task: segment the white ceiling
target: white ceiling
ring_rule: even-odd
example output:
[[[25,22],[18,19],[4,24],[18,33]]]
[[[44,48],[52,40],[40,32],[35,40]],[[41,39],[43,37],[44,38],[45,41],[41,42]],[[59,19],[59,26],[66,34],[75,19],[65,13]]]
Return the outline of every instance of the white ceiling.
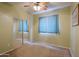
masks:
[[[64,7],[64,6],[67,7],[72,5],[72,2],[50,2],[46,5],[48,6],[48,10],[45,11],[49,12],[47,11],[50,10],[51,10]],[[26,11],[36,13],[38,14],[39,12],[35,12],[33,11],[33,7],[24,7],[24,5],[29,5],[33,3],[31,2],[8,2],[11,4],[17,7],[18,8],[20,8]],[[39,13],[45,12],[43,11],[39,11],[41,12]]]

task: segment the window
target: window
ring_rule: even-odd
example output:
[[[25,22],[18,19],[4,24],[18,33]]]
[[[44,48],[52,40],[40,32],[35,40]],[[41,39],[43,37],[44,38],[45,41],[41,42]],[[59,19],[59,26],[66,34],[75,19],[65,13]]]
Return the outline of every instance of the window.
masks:
[[[20,20],[19,27],[19,32],[22,32],[23,29],[23,32],[28,32],[28,27],[27,20]]]
[[[52,16],[40,17],[39,20],[39,32],[42,33],[58,33],[59,32],[59,28],[58,24],[59,26],[58,21],[58,15],[54,15]]]

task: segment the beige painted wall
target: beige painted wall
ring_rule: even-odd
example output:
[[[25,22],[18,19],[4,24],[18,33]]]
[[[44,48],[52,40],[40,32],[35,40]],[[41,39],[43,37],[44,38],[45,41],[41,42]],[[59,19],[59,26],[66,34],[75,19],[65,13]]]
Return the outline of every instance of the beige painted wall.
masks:
[[[14,9],[12,7],[7,5],[7,4],[0,3],[0,53],[8,50],[12,48],[12,38],[13,40],[12,35],[12,27],[13,21],[12,18],[13,20],[12,15],[14,14],[11,14],[11,10]],[[9,8],[9,9],[8,10],[8,8]]]
[[[12,37],[12,21],[10,16],[6,14],[2,14],[4,13],[0,14],[0,52],[6,51],[7,50],[11,48],[11,47],[12,39],[11,41]]]
[[[71,23],[71,51],[73,56],[78,56],[79,58],[79,26],[74,26],[73,28]],[[73,6],[71,7],[71,11],[72,13],[74,9],[78,3],[73,3]],[[72,17],[72,14],[71,15]],[[71,20],[72,20],[72,19],[71,18]]]
[[[17,30],[19,21],[20,17],[21,18],[25,19],[28,14],[29,13],[25,13],[27,12],[19,8],[14,6],[7,3],[0,3],[0,53],[2,53],[11,49],[13,49],[17,47],[22,45],[21,42],[22,44],[21,40],[17,40],[16,38],[17,32],[18,28]],[[13,32],[13,26],[15,22],[16,24],[16,30],[17,31]],[[14,23],[14,19],[17,18],[17,22],[15,21]],[[14,35],[15,35],[15,36],[14,37]]]
[[[33,27],[34,25],[33,29],[34,27],[33,31],[34,30],[33,32],[33,36],[34,42],[43,42],[53,44],[57,46],[60,46],[69,48],[70,46],[70,7],[66,7],[68,8],[65,8],[61,10],[52,11],[48,13],[48,12],[42,14],[36,15],[34,15],[34,20]],[[58,15],[59,17],[59,29],[60,33],[56,34],[42,34],[38,33],[38,27],[39,19],[38,18],[42,16],[47,16],[48,15]]]

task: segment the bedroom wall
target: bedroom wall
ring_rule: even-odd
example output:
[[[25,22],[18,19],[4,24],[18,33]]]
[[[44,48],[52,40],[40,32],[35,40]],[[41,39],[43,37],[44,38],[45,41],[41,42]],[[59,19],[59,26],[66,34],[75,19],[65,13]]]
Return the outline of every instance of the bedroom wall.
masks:
[[[62,46],[63,47],[70,48],[70,18],[71,20],[70,13],[70,7],[69,7],[59,10],[48,12],[37,15],[33,15],[34,17],[33,29],[34,27],[33,31],[34,29],[33,34],[33,38],[34,42],[43,42],[53,44],[57,46]],[[48,15],[58,15],[59,17],[58,21],[59,19],[59,29],[60,33],[56,34],[47,34],[41,33],[43,34],[38,33],[38,29],[39,17],[43,16],[47,16]]]
[[[14,13],[12,13],[13,9],[12,5],[4,4],[5,3],[0,3],[0,53],[4,52],[12,48],[12,43],[13,37],[12,36],[13,32],[12,34],[13,30],[12,32],[13,28],[12,30],[13,22],[13,17]]]
[[[19,20],[20,18],[23,18],[23,19],[26,18],[27,15],[29,14],[22,10],[8,3],[0,3],[0,53],[3,53],[3,52],[9,51],[10,49],[13,49],[22,45],[22,43],[21,40],[17,40],[16,37],[18,31],[17,30],[18,30],[18,23],[19,23]],[[16,23],[16,31],[14,31],[14,28],[13,25],[14,25],[14,23]],[[15,20],[15,21],[14,20]],[[16,21],[17,20],[17,21]],[[14,31],[14,32],[13,31]],[[16,35],[15,35],[16,34]]]
[[[73,26],[72,28],[72,22],[71,24],[71,48],[72,56],[78,56],[79,58],[79,26]],[[72,13],[74,9],[78,3],[73,3],[72,8],[71,6],[71,11]],[[72,19],[70,20],[72,21]],[[72,14],[71,15],[72,17]]]
[[[11,21],[12,17],[11,19],[10,15],[8,15],[4,13],[5,14],[1,13],[3,14],[0,13],[0,53],[10,49],[12,46],[11,47],[12,43],[12,19]]]

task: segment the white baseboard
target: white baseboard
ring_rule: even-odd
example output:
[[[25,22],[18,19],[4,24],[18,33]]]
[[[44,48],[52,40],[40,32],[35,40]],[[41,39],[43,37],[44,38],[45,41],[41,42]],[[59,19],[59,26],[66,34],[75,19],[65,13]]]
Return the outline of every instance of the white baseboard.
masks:
[[[69,48],[70,53],[73,58],[74,56],[73,52],[71,48]]]
[[[72,58],[74,56],[71,49],[67,47],[60,46],[54,45],[56,44],[51,44],[41,43],[37,43],[26,41],[25,40],[25,44],[34,45],[38,45],[51,49],[53,49],[61,51],[64,49],[68,49],[69,50],[69,54],[71,55]]]
[[[7,53],[12,51],[16,49],[21,47],[22,46],[14,48],[13,48],[9,50],[2,53],[0,53],[0,55],[4,55],[7,54]]]
[[[57,50],[68,49],[69,49],[70,53],[72,57],[74,56],[71,49],[66,47],[60,46],[56,46],[55,44],[51,44],[41,43],[37,43],[26,41],[24,41],[24,44],[34,45],[38,45],[48,48]],[[22,46],[18,47],[17,47],[13,49],[11,49],[7,51],[0,54],[1,55],[3,55],[16,49],[21,47]]]
[[[25,44],[34,45],[39,45],[45,47],[52,49],[59,50],[65,49],[69,49],[69,48],[61,46],[57,46],[54,44],[43,43],[39,42],[39,43],[34,42],[24,41]]]

